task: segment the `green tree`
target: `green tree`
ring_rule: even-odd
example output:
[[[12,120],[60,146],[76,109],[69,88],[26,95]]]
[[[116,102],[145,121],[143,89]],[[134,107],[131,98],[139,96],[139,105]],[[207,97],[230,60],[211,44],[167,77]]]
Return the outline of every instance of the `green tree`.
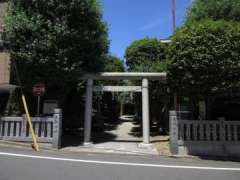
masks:
[[[125,56],[127,64],[129,67],[128,71],[148,72],[160,72],[165,70],[166,68],[166,48],[164,44],[159,40],[155,38],[146,38],[139,40],[135,41],[126,49]]]
[[[115,56],[111,55],[106,55],[104,58],[104,71],[107,72],[123,72],[124,70],[123,60],[122,60],[119,58]]]
[[[126,49],[125,56],[127,64],[129,68],[128,70],[132,72],[161,72],[166,71],[167,65],[167,44],[162,43],[159,39],[153,38],[145,38],[140,40],[135,41]],[[167,110],[168,98],[166,95],[166,87],[164,83],[160,83],[157,81],[151,81],[149,85],[150,87],[150,97],[151,111],[150,113],[152,121],[154,118],[157,122],[159,127],[163,128],[165,131],[167,128],[166,121],[163,117]],[[134,94],[134,97],[136,114],[141,115],[141,94]],[[141,122],[139,118],[140,124]]]
[[[222,20],[217,21],[209,20],[203,20],[199,22],[190,22],[181,28],[177,30],[172,39],[169,49],[169,58],[171,62],[168,68],[168,79],[171,86],[171,91],[183,95],[191,96],[193,98],[203,98],[214,97],[215,94],[225,91],[235,86],[239,83],[240,71],[239,72],[240,64],[240,53],[239,49],[240,43],[240,24],[236,22],[229,22]]]
[[[202,19],[209,18],[214,19],[212,20],[217,20],[221,19],[239,21],[240,19],[240,1],[238,0],[194,0],[192,5],[189,9],[187,15],[187,21],[197,20],[197,21]]]
[[[108,52],[108,39],[106,23],[102,22],[102,14],[100,5],[97,0],[20,0],[9,0],[9,10],[5,22],[5,26],[4,33],[6,46],[8,47],[11,54],[11,58],[17,62],[20,71],[20,75],[25,87],[29,90],[33,83],[37,81],[44,81],[47,85],[48,91],[50,96],[54,96],[58,94],[58,97],[63,97],[63,92],[66,92],[75,85],[79,76],[85,72],[92,72],[101,71],[104,66],[103,56]]]

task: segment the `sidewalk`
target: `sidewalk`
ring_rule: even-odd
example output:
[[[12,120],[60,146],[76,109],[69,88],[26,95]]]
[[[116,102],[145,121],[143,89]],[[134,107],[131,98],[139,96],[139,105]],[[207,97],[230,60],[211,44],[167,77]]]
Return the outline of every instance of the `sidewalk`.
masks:
[[[150,146],[143,146],[145,147],[140,146],[142,142],[141,129],[140,125],[134,122],[130,119],[126,120],[117,121],[116,124],[105,124],[105,131],[100,133],[96,133],[96,132],[92,134],[92,139],[93,143],[87,147],[82,145],[83,139],[80,135],[74,135],[64,136],[62,139],[62,148],[58,151],[69,152],[76,152],[99,153],[112,153],[123,154],[146,155],[152,155],[171,156],[169,149],[169,136],[155,136],[150,139],[152,143]],[[30,143],[26,143],[3,141],[0,140],[0,145],[5,146],[27,147],[28,148],[30,147]],[[49,150],[54,150],[50,144],[44,143],[40,143],[40,149]]]
[[[117,148],[110,148],[110,146],[114,146],[114,143],[111,144],[110,142],[108,145],[109,147],[104,146],[102,147],[98,145],[94,145],[87,147],[83,146],[79,146],[65,147],[58,150],[54,149],[51,144],[45,143],[39,143],[40,152],[41,151],[52,151],[69,152],[82,153],[80,152],[87,153],[91,153],[115,154],[119,154],[138,155],[158,155],[158,153],[156,151],[149,153],[150,152],[144,149],[140,150],[135,150],[140,148],[134,145],[129,145],[127,146],[132,148],[130,149],[122,149],[118,147],[123,146],[123,143],[119,144],[115,144]],[[10,147],[19,148],[32,149],[31,144],[30,142],[26,143],[20,142],[13,142],[0,140],[0,147]]]
[[[55,151],[70,152],[74,152],[79,153],[77,152],[94,153],[104,153],[119,154],[140,155],[154,155],[167,156],[171,156],[168,145],[168,137],[157,137],[158,141],[153,139],[153,148],[151,149],[138,148],[138,142],[108,142],[96,144],[90,145],[92,146],[87,147],[80,145],[62,147],[61,149],[57,150],[52,148],[52,145],[47,143],[39,143],[40,150]],[[31,149],[31,143],[29,142],[16,142],[6,141],[0,140],[0,146],[6,147],[10,147],[25,148]]]

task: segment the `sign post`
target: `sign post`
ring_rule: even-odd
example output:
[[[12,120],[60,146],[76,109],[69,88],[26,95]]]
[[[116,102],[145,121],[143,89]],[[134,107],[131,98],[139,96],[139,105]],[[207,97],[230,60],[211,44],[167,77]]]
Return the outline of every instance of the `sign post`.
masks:
[[[41,96],[37,96],[37,102],[38,100],[37,105],[37,115],[39,118],[40,112],[40,104]]]
[[[40,114],[40,108],[41,96],[43,96],[45,92],[46,88],[44,83],[38,82],[40,83],[36,83],[33,87],[32,91],[34,96],[38,97],[37,98],[37,115],[39,118]]]

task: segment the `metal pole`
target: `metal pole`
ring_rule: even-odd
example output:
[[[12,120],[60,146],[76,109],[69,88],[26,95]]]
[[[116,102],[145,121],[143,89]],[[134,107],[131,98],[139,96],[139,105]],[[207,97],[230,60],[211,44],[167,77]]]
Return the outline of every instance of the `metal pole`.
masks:
[[[174,32],[176,28],[176,24],[175,13],[175,0],[172,0],[172,20],[173,24],[172,22],[173,28],[173,32]]]
[[[41,116],[40,115],[40,98],[42,97],[38,96],[37,97],[37,117]]]
[[[33,146],[36,151],[39,151],[39,147],[37,141],[36,135],[34,131],[32,121],[29,113],[28,108],[26,101],[26,99],[23,93],[22,95],[22,100],[24,107],[27,119],[29,126],[33,141]]]

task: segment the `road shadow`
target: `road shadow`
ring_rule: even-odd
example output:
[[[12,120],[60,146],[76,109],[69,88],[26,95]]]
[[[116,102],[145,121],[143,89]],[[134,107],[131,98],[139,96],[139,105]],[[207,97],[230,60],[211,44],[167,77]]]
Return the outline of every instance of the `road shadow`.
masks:
[[[126,119],[120,119],[108,120],[104,119],[99,120],[95,119],[92,121],[94,122],[92,128],[91,141],[95,144],[99,144],[109,142],[129,142],[138,143],[142,142],[142,126],[138,119],[134,119],[130,120]],[[79,129],[71,129],[64,133],[63,137],[62,138],[62,147],[77,146],[82,146],[83,144],[83,128]],[[124,123],[132,123],[132,126],[129,131],[130,132],[126,132],[126,136],[125,136],[118,138],[123,134],[118,134],[117,129]],[[155,137],[159,136],[159,133],[155,127],[151,127],[150,133],[151,137]],[[166,142],[169,140],[153,139],[151,142],[153,143],[160,142]]]
[[[218,161],[233,162],[240,162],[240,157],[235,157],[221,156],[195,156],[202,160],[207,160]]]
[[[77,135],[70,134],[66,135],[63,135],[62,138],[62,148],[73,146],[81,146],[83,143],[83,136],[81,135]]]

